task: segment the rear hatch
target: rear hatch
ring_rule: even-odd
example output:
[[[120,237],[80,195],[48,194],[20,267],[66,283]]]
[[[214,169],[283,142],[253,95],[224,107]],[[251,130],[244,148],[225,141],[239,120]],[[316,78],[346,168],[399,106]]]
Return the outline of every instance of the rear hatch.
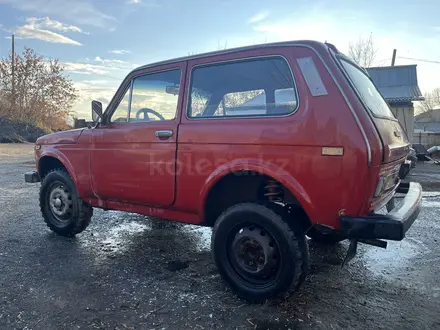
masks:
[[[389,163],[406,157],[409,151],[410,145],[405,132],[400,124],[391,111],[389,107],[369,77],[366,71],[344,56],[338,56],[343,67],[351,83],[365,106],[369,112],[382,141],[383,147],[383,163]]]
[[[373,120],[380,134],[384,147],[384,163],[389,163],[396,160],[401,159],[407,156],[409,152],[410,145],[408,141],[407,136],[405,132],[399,122],[395,120],[373,117]]]

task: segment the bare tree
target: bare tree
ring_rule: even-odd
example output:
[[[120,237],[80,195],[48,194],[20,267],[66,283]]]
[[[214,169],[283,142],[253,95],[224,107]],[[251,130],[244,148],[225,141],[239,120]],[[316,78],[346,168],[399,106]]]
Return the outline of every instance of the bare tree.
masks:
[[[348,54],[357,64],[363,67],[370,67],[373,63],[375,59],[377,54],[377,50],[374,43],[373,39],[372,34],[367,38],[359,37],[358,41],[353,41],[349,43],[349,47]]]
[[[420,102],[419,105],[419,110],[422,112],[430,113],[432,110],[440,108],[440,88],[436,88],[430,92],[426,92],[424,96],[425,100]]]
[[[32,123],[38,126],[54,130],[58,130],[67,128],[67,123],[73,104],[77,97],[76,91],[71,80],[64,76],[64,71],[63,67],[58,60],[46,59],[36,54],[32,49],[26,48],[22,54],[15,54],[15,75],[12,77],[12,54],[7,58],[0,60],[0,116],[4,116],[12,120],[27,122]]]

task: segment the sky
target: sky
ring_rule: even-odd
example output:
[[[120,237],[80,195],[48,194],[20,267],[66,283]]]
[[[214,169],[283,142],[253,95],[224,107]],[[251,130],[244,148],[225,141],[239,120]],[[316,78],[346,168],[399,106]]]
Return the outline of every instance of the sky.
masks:
[[[80,96],[74,107],[79,118],[91,118],[90,101],[95,98],[106,104],[112,97],[122,80],[134,67],[189,54],[261,43],[305,39],[331,42],[341,51],[347,54],[349,43],[371,35],[378,50],[374,66],[390,65],[393,49],[397,49],[396,65],[417,64],[419,85],[424,93],[440,86],[440,2],[436,0],[407,1],[381,0],[360,1],[352,0],[315,1],[293,0],[262,1],[256,0],[87,0],[0,0],[0,57],[6,57],[11,50],[11,33],[16,35],[16,52],[20,52],[27,46],[46,57],[57,58],[64,64],[67,75],[73,80]]]

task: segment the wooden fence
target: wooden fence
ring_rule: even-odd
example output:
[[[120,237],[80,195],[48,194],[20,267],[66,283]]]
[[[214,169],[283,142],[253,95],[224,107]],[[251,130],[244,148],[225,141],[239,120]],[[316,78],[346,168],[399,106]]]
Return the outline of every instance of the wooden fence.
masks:
[[[416,143],[421,144],[427,148],[427,149],[433,146],[436,146],[440,145],[440,133],[416,132],[413,135],[413,143]]]

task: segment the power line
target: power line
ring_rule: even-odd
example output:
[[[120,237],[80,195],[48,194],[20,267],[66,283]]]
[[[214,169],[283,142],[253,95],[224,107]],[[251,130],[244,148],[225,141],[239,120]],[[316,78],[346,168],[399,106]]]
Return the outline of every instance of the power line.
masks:
[[[403,59],[413,60],[416,61],[425,62],[429,63],[440,64],[440,61],[424,59],[415,58],[407,57],[402,57],[398,56],[398,58]]]

